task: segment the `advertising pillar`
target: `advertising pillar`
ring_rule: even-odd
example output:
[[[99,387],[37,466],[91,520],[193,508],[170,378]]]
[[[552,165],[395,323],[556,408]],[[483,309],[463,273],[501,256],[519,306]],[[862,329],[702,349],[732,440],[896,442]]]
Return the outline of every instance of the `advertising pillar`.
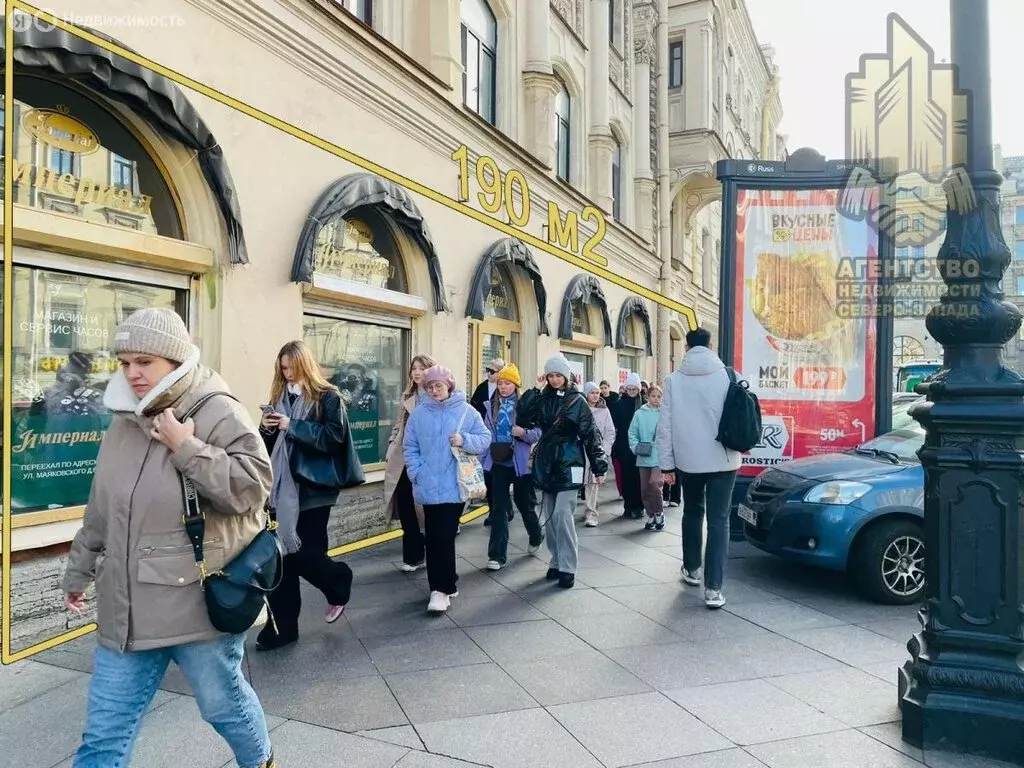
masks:
[[[794,459],[851,449],[887,430],[891,419],[892,304],[889,243],[864,212],[877,209],[884,193],[877,182],[851,184],[851,162],[828,161],[811,150],[801,150],[785,162],[723,161],[717,168],[724,187],[722,290],[720,325],[722,359],[746,379],[762,405],[762,435],[759,444],[744,455],[734,501],[741,500],[750,481],[765,469]],[[742,536],[742,522],[733,518],[733,532]]]

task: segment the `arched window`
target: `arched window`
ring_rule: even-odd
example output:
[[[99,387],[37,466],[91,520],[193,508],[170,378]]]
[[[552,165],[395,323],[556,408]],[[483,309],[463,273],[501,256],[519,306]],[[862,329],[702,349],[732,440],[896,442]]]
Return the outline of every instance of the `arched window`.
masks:
[[[519,323],[519,309],[512,277],[506,265],[500,265],[493,270],[491,284],[484,305],[484,318],[492,318]]]
[[[334,215],[318,233],[314,254],[314,270],[318,273],[365,285],[406,293],[407,282],[398,246],[390,226],[381,213],[370,205],[353,210],[344,216]]]
[[[584,303],[582,299],[576,299],[572,304],[572,329],[574,334],[592,335],[592,326],[590,318],[590,310],[588,305]]]
[[[911,336],[896,336],[894,339],[894,349],[893,364],[898,367],[911,361],[921,359],[925,357],[925,351],[924,346],[921,341]]]
[[[461,44],[463,75],[463,97],[465,105],[494,126],[496,122],[496,75],[497,23],[493,13],[485,0],[461,0]]]
[[[0,97],[0,128],[8,115],[14,124],[14,158],[22,173],[14,188],[15,203],[103,224],[179,239],[184,239],[180,213],[166,178],[141,142],[125,123],[83,92],[39,77],[22,76],[16,78],[16,97],[9,115],[5,111]],[[48,143],[43,140],[51,128],[63,134],[74,130],[89,131],[83,140],[91,142],[85,151],[75,151],[75,147]]]
[[[644,329],[640,318],[635,315],[631,315],[625,320],[621,342],[621,346],[618,352],[618,368],[637,373],[644,377],[644,362],[646,358]]]
[[[561,82],[561,89],[556,97],[555,106],[555,126],[556,168],[557,176],[561,179],[568,182],[570,178],[571,134],[571,97],[565,84]]]
[[[622,217],[621,213],[623,192],[622,187],[622,147],[616,137],[612,157],[612,196],[613,200],[612,213],[614,218],[619,222]]]

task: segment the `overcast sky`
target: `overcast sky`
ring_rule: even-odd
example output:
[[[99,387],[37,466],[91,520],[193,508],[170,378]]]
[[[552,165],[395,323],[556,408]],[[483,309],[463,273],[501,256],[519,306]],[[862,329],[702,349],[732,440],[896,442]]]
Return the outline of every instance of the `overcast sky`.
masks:
[[[861,53],[885,53],[887,40],[887,14],[897,12],[935,51],[936,62],[950,57],[948,0],[745,0],[759,41],[775,46],[781,77],[781,92],[784,117],[780,131],[788,136],[787,147],[791,151],[809,145],[831,159],[845,155],[845,120],[844,91],[846,74],[858,70]],[[1024,0],[990,0],[993,95],[993,140],[1002,146],[1003,156],[1024,154],[1024,69],[1020,55],[1023,51]]]

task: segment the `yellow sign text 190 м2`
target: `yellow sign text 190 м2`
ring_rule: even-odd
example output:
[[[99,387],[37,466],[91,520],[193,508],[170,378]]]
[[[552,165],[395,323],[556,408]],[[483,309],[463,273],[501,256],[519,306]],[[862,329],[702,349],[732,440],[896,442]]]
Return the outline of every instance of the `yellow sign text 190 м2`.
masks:
[[[475,163],[475,177],[480,190],[477,194],[477,202],[484,211],[493,215],[504,209],[510,224],[524,230],[529,226],[532,214],[530,191],[524,173],[513,168],[503,174],[495,159],[483,154]],[[607,266],[608,260],[593,251],[605,238],[607,225],[603,213],[596,206],[586,205],[578,214],[574,211],[563,213],[555,202],[549,200],[546,221],[548,242],[596,264]],[[462,143],[450,156],[459,165],[459,200],[470,201],[470,163],[468,146]],[[594,222],[595,233],[580,246],[579,219]]]

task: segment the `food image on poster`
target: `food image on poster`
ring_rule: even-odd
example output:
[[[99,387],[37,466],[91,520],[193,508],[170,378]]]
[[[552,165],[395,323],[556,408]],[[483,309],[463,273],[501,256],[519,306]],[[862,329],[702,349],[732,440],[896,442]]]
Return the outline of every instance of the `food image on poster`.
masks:
[[[794,458],[852,448],[873,433],[875,421],[875,373],[876,320],[873,312],[853,317],[841,310],[840,267],[845,263],[877,259],[878,237],[867,222],[845,218],[838,213],[836,190],[786,191],[740,189],[737,198],[735,349],[733,363],[761,401],[764,433],[760,445],[744,456],[744,474],[755,474],[766,466]]]
[[[751,311],[762,327],[777,339],[800,342],[830,338],[845,322],[836,315],[837,293],[837,264],[829,253],[799,252],[793,255],[773,251],[756,253],[754,281],[751,291]]]

